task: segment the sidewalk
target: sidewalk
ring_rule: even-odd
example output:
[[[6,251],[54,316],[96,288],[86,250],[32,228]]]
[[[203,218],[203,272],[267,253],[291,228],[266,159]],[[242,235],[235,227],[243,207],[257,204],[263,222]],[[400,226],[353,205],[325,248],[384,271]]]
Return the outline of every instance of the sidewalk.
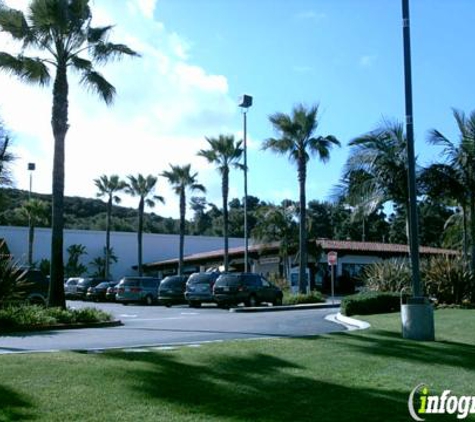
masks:
[[[289,305],[277,306],[270,306],[248,307],[243,307],[233,308],[229,309],[229,312],[240,313],[270,312],[289,311],[304,310],[319,309],[323,309],[340,308],[342,296],[335,296],[332,300],[331,296],[326,298],[325,302],[312,304]]]

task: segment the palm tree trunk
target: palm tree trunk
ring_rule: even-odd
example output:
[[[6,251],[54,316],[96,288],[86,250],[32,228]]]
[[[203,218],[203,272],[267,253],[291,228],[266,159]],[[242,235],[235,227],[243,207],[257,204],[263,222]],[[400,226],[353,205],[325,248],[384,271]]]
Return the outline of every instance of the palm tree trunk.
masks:
[[[29,243],[28,254],[28,266],[31,267],[33,263],[33,254],[34,234],[34,226],[32,218],[30,214],[29,221],[29,240],[28,245]]]
[[[462,210],[463,216],[462,214],[463,232],[463,254],[464,264],[468,267],[469,262],[468,255],[469,255],[468,248],[468,235],[467,220],[466,203],[462,204]]]
[[[229,246],[228,237],[228,202],[229,180],[229,169],[225,168],[223,171],[222,180],[222,186],[223,208],[223,224],[224,246],[224,271],[228,272],[229,267],[228,248],[229,250],[228,244]]]
[[[472,191],[470,194],[470,228],[471,248],[471,270],[475,272],[475,195]]]
[[[306,219],[306,164],[305,160],[302,156],[298,164],[299,197],[300,207],[299,243],[299,289],[301,293],[305,293],[307,286],[306,272],[307,266],[307,242]]]
[[[67,67],[65,61],[58,59],[58,65],[53,90],[53,96],[52,125],[54,141],[53,181],[52,188],[52,233],[51,256],[51,275],[49,291],[48,305],[52,307],[60,307],[65,308],[64,281],[63,244],[64,212],[64,188],[65,166],[65,139],[68,128],[68,94]]]
[[[179,262],[178,273],[181,277],[183,275],[184,259],[184,245],[185,225],[186,203],[185,191],[184,188],[180,191],[180,226],[179,231],[180,229],[179,250]]]
[[[112,202],[112,194],[110,194],[109,197],[107,207],[106,230],[106,239],[105,262],[105,269],[104,273],[105,280],[109,280],[110,274],[110,230],[111,224]]]
[[[143,228],[144,206],[144,199],[145,198],[141,197],[139,205],[138,226],[138,270],[139,276],[143,276],[142,261],[142,248]]]

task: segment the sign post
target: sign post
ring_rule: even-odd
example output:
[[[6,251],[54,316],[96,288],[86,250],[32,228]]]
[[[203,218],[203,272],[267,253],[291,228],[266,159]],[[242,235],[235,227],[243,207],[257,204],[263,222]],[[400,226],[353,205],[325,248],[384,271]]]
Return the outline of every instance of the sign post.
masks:
[[[333,251],[330,251],[327,255],[327,260],[330,267],[331,275],[331,290],[332,304],[334,304],[334,279],[335,277],[334,272],[334,268],[337,264],[337,252]]]

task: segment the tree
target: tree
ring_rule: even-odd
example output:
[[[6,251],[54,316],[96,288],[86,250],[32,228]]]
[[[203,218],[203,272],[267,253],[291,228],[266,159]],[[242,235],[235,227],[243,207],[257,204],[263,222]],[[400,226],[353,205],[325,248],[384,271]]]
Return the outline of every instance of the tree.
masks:
[[[142,247],[144,216],[144,212],[145,206],[152,208],[155,206],[156,201],[164,203],[164,198],[153,194],[157,183],[157,177],[150,175],[145,177],[139,173],[137,177],[131,175],[127,176],[128,182],[125,191],[133,197],[139,197],[138,216],[138,228],[137,232],[138,236],[138,270],[139,276],[143,276],[142,259]]]
[[[109,264],[110,260],[109,254],[111,249],[110,240],[111,223],[112,207],[113,203],[118,204],[122,201],[116,194],[117,193],[124,190],[126,186],[125,182],[120,180],[118,175],[113,175],[109,178],[106,174],[99,177],[100,178],[93,180],[98,190],[97,196],[107,198],[106,236],[105,254],[106,252],[104,271],[103,275],[106,280],[109,280],[110,274]]]
[[[288,280],[290,269],[288,263],[290,254],[295,250],[298,243],[298,226],[294,216],[295,212],[294,207],[286,207],[270,205],[261,207],[257,212],[258,216],[257,223],[252,232],[252,236],[258,240],[267,243],[275,241],[279,241],[279,254],[283,264],[283,271],[284,275]]]
[[[104,256],[99,256],[95,258],[89,263],[95,270],[91,275],[92,277],[101,278],[104,276],[106,267],[110,269],[111,265],[118,262],[118,258],[115,254],[112,247],[108,252],[104,247]],[[110,259],[107,264],[106,259]]]
[[[15,157],[10,151],[11,147],[11,140],[4,125],[0,119],[0,187],[12,186],[12,181],[10,169],[11,163],[14,161]]]
[[[402,123],[384,121],[377,129],[354,139],[349,142],[350,154],[345,165],[341,185],[337,188],[340,192],[340,196],[345,202],[354,207],[356,212],[366,216],[372,213],[386,203],[391,201],[397,206],[404,206],[407,210],[409,206],[406,147],[407,143]]]
[[[29,227],[28,252],[28,265],[31,267],[33,264],[33,255],[34,237],[35,227],[39,224],[48,222],[49,203],[38,199],[30,199],[24,203],[21,209],[22,214],[28,219]]]
[[[203,235],[208,233],[212,226],[212,221],[210,216],[206,212],[207,202],[205,197],[192,197],[190,201],[190,208],[194,211],[193,222],[193,234],[198,235]]]
[[[311,155],[316,155],[324,163],[329,160],[331,147],[335,145],[340,146],[340,142],[333,136],[314,136],[319,124],[318,115],[318,105],[314,105],[308,108],[303,105],[297,105],[293,109],[291,114],[275,113],[268,118],[280,137],[267,139],[263,145],[263,149],[279,154],[288,155],[290,161],[296,164],[298,177],[299,187],[300,220],[299,231],[299,288],[301,292],[306,292],[307,246],[306,207],[306,188],[307,166]]]
[[[163,171],[160,175],[167,179],[174,191],[179,197],[180,222],[179,259],[178,274],[183,276],[184,256],[184,243],[186,215],[186,192],[187,190],[191,192],[198,191],[205,193],[207,189],[202,185],[197,183],[197,177],[198,173],[191,173],[191,166],[190,164],[182,166],[175,166],[170,164],[170,170]]]
[[[243,170],[244,166],[239,162],[243,153],[242,145],[242,141],[236,142],[233,135],[219,135],[218,139],[209,137],[205,138],[208,143],[208,149],[203,149],[198,152],[198,156],[205,158],[211,164],[215,165],[222,178],[223,221],[224,253],[224,270],[228,272],[229,266],[228,248],[229,250],[228,227],[229,223],[228,208],[229,182],[229,175],[231,167],[237,168]]]
[[[451,197],[458,201],[464,211],[463,215],[466,219],[466,213],[464,208],[468,203],[469,215],[471,250],[471,269],[475,270],[475,110],[468,117],[464,112],[454,109],[453,114],[456,121],[459,132],[459,141],[457,144],[446,137],[436,129],[430,131],[428,140],[432,144],[443,147],[442,154],[445,158],[450,170],[444,172],[449,173],[453,178],[449,180],[460,190],[451,193]],[[466,236],[464,243],[466,249]]]
[[[87,271],[87,267],[79,261],[83,255],[87,255],[86,248],[83,244],[73,244],[66,248],[69,256],[65,266],[65,276],[70,277],[77,277],[83,275]]]
[[[125,56],[137,56],[135,52],[125,45],[112,43],[107,40],[113,26],[91,27],[92,16],[88,0],[32,0],[27,14],[0,4],[0,30],[7,33],[15,40],[23,44],[20,53],[16,56],[0,51],[0,70],[10,73],[29,83],[36,83],[42,86],[50,84],[52,68],[55,72],[53,87],[53,102],[51,122],[54,140],[54,150],[52,192],[53,197],[52,220],[51,275],[49,297],[49,306],[65,307],[64,287],[63,242],[64,214],[65,140],[69,126],[68,119],[69,91],[68,70],[75,70],[80,76],[80,83],[87,89],[97,94],[108,104],[112,103],[116,90],[94,67]],[[23,55],[28,47],[36,54],[42,54],[41,58]]]

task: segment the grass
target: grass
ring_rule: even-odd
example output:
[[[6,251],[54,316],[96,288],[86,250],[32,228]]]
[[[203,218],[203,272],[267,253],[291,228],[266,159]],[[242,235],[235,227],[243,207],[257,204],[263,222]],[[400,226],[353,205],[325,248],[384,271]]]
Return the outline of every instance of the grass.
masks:
[[[256,421],[268,422],[309,421],[369,421],[410,421],[407,406],[409,392],[421,382],[431,385],[435,393],[449,388],[455,394],[475,395],[475,310],[436,310],[436,343],[419,343],[400,339],[400,314],[389,314],[365,317],[373,326],[370,330],[300,339],[279,339],[252,341],[238,341],[165,351],[130,352],[118,351],[101,354],[66,353],[11,355],[0,356],[0,421],[14,420],[63,421]],[[457,416],[429,415],[427,421],[455,421]],[[473,414],[465,421],[475,421]]]

